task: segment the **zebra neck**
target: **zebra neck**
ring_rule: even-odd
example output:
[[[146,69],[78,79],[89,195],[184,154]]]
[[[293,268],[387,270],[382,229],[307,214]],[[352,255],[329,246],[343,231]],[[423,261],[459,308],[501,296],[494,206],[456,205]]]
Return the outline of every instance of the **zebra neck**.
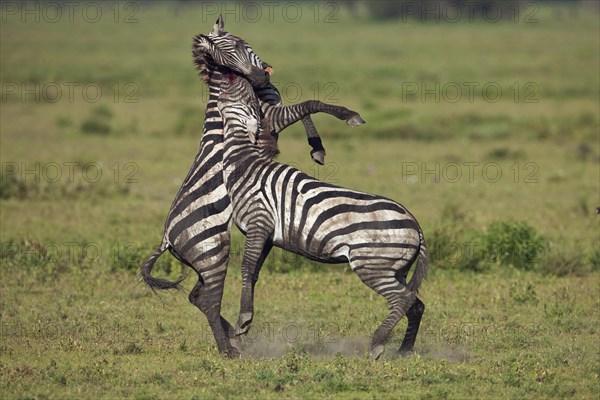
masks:
[[[232,128],[232,124],[227,123],[226,118],[223,158],[223,179],[228,192],[233,199],[235,193],[238,193],[237,188],[247,182],[260,167],[269,161],[262,159],[258,147],[251,142],[246,129]]]
[[[231,122],[233,121],[226,121],[224,132],[224,152],[223,159],[224,167],[238,168],[249,168],[255,161],[262,160],[260,148],[251,141],[247,128],[239,128],[239,121]]]
[[[222,78],[222,74],[218,71],[211,71],[209,80],[207,84],[209,88],[209,103],[213,101],[216,102],[219,96],[220,92],[221,82]],[[209,106],[207,104],[207,113],[209,110]],[[215,106],[216,108],[216,103]]]
[[[260,112],[257,108],[257,100],[250,104],[239,101],[230,101],[229,92],[222,92],[219,101],[220,108],[224,119],[224,142],[223,161],[224,177],[226,186],[231,189],[242,175],[245,176],[253,173],[258,163],[265,162],[261,157],[261,152],[258,146],[254,143],[259,135],[259,119]],[[237,91],[234,96],[241,96],[244,94]]]
[[[261,145],[267,142],[266,137],[267,133],[263,133],[263,140],[260,139],[261,111],[258,99],[251,84],[245,79],[237,76],[224,76],[221,82],[221,93],[219,97],[219,105],[224,121],[224,148],[223,159],[224,181],[230,194],[237,192],[234,188],[253,174],[260,166],[270,162],[272,156],[270,147]]]
[[[223,120],[217,106],[217,101],[220,90],[221,74],[215,71],[210,71],[206,75],[211,77],[206,82],[209,88],[209,98],[205,110],[205,114],[202,138],[200,142],[199,148],[193,162],[171,206],[166,224],[167,227],[178,214],[175,210],[179,210],[178,204],[187,202],[190,197],[188,194],[194,192],[193,187],[201,187],[205,182],[213,177],[215,173],[207,173],[222,159],[223,137]]]
[[[201,144],[208,140],[212,142],[213,141],[218,140],[222,141],[223,127],[223,119],[219,111],[217,102],[221,91],[220,89],[221,85],[222,76],[220,72],[210,70],[210,78],[207,83],[209,90],[209,96],[205,111],[203,133]],[[218,136],[222,137],[219,139],[216,137]]]

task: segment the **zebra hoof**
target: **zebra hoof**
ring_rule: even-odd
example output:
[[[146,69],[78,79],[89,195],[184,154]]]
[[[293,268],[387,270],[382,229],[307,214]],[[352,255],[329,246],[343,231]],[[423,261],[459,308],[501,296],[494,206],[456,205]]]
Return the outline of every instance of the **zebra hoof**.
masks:
[[[227,349],[226,354],[227,357],[233,359],[241,359],[241,355],[242,355],[239,349],[235,347],[232,346]]]
[[[347,121],[346,119],[347,124],[351,127],[355,127],[366,123],[357,113],[350,118]]]
[[[234,338],[230,338],[229,341],[229,351],[232,352],[239,354],[237,358],[241,357],[241,341],[239,336],[235,336]]]
[[[411,350],[402,350],[402,349],[398,351],[398,355],[402,358],[407,358],[414,354],[416,354]]]
[[[248,331],[249,331],[251,322],[252,322],[253,314],[250,312],[246,312],[240,314],[236,328],[236,336],[246,335]]]
[[[313,160],[315,162],[320,165],[324,165],[325,150],[318,150],[316,151],[311,151],[311,157]]]
[[[383,353],[384,351],[384,345],[378,345],[371,349],[370,355],[373,359],[378,360]]]

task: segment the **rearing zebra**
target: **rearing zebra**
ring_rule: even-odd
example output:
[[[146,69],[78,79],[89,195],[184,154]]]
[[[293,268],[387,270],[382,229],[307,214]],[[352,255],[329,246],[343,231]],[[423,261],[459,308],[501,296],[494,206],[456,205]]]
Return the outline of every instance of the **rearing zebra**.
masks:
[[[270,133],[252,86],[243,77],[232,76],[221,81],[221,89],[217,104],[224,121],[224,151],[223,155],[224,181],[233,206],[233,220],[246,235],[242,269],[243,282],[240,314],[237,325],[237,334],[243,334],[248,331],[253,318],[254,289],[262,264],[273,245],[321,262],[334,263],[349,262],[352,269],[363,282],[385,298],[390,306],[390,313],[373,335],[370,354],[377,359],[384,352],[384,346],[398,322],[405,314],[409,322],[400,352],[412,351],[425,306],[417,297],[418,290],[427,273],[428,256],[422,231],[416,220],[403,206],[389,199],[336,186],[319,181],[290,166],[271,161],[272,154],[255,145],[255,139]],[[239,48],[234,37],[218,36],[199,43],[215,60],[223,49]],[[417,264],[412,277],[408,283],[407,276],[413,264]]]
[[[145,282],[152,288],[167,289],[178,287],[184,276],[173,282],[151,276],[151,270],[158,257],[168,250],[181,262],[194,269],[198,276],[198,282],[189,294],[189,300],[205,314],[215,338],[219,351],[234,357],[240,354],[234,339],[235,331],[226,319],[221,316],[221,305],[230,247],[230,229],[232,210],[228,194],[223,182],[222,166],[223,144],[223,120],[217,106],[221,80],[223,75],[219,69],[224,69],[231,77],[234,71],[249,77],[264,87],[256,89],[259,101],[265,104],[280,104],[279,92],[268,81],[268,77],[265,73],[266,64],[240,39],[236,37],[242,68],[238,59],[234,57],[223,57],[218,60],[230,68],[216,67],[212,59],[205,59],[203,53],[197,52],[197,43],[213,36],[230,35],[223,31],[223,19],[219,18],[209,36],[197,36],[194,40],[194,50],[195,62],[210,90],[209,100],[206,108],[203,134],[199,150],[191,168],[171,206],[165,225],[162,242],[153,255],[145,261],[140,271]],[[312,112],[325,111],[341,119],[359,116],[343,107],[329,106],[321,103],[318,107],[289,109],[272,106],[268,109],[275,136],[287,126]],[[317,131],[306,129],[310,139]],[[269,142],[265,136],[263,142]]]

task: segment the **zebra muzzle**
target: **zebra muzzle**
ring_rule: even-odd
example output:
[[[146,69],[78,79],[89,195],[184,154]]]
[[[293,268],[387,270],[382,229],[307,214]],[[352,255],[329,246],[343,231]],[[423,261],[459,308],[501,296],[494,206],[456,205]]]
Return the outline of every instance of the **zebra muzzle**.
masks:
[[[254,87],[260,88],[266,86],[270,81],[270,77],[269,72],[265,69],[253,66],[250,71],[247,75],[247,77],[250,81]]]

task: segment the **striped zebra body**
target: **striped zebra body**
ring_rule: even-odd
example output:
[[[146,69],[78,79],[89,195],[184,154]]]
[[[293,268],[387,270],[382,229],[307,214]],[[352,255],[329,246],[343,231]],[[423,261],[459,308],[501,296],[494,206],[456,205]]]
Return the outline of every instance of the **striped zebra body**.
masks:
[[[246,235],[245,253],[242,263],[243,284],[240,315],[237,326],[239,335],[247,332],[253,317],[254,287],[265,256],[274,245],[318,261],[334,263],[349,262],[353,270],[363,282],[387,299],[390,305],[390,315],[375,332],[371,346],[371,353],[376,359],[382,354],[384,345],[400,318],[407,314],[409,323],[401,351],[406,352],[412,349],[424,307],[423,303],[416,297],[420,285],[426,276],[428,256],[422,232],[416,220],[403,206],[389,199],[336,186],[319,181],[290,166],[273,162],[250,138],[265,134],[257,99],[248,82],[242,78],[222,80],[218,106],[224,121],[224,152],[223,156],[224,182],[233,205],[233,220]],[[410,269],[416,261],[416,268],[410,282],[405,281]]]
[[[222,179],[223,121],[217,106],[221,74],[217,72],[211,73],[207,81],[209,88],[209,99],[206,107],[203,133],[198,152],[190,169],[171,206],[165,224],[162,241],[156,253],[143,264],[141,272],[145,282],[152,288],[164,289],[177,288],[183,279],[184,275],[174,282],[151,276],[151,269],[157,257],[168,249],[180,262],[194,269],[198,276],[198,281],[189,294],[189,300],[205,314],[215,338],[219,351],[227,354],[232,357],[239,357],[240,351],[231,324],[221,316],[221,306],[230,248],[230,230],[232,207]]]
[[[170,208],[165,225],[162,242],[153,255],[144,262],[140,272],[145,282],[154,289],[165,289],[178,288],[185,276],[181,276],[174,282],[161,278],[152,277],[151,270],[158,257],[168,250],[180,261],[193,269],[198,274],[199,280],[189,295],[189,300],[205,314],[215,337],[219,351],[236,358],[240,353],[234,328],[220,314],[224,286],[230,249],[230,231],[232,207],[223,179],[223,120],[217,105],[223,75],[215,64],[205,59],[203,54],[194,53],[196,65],[209,88],[209,97],[205,112],[203,134],[198,152],[190,169]],[[264,107],[272,128],[268,136],[272,140],[261,139],[266,151],[272,151],[279,132],[302,118],[313,150],[311,154],[316,161],[325,154],[319,137],[309,117],[311,112],[325,111],[343,119],[358,115],[342,107],[331,106],[318,102],[310,107],[303,106],[281,107],[281,98],[276,88],[271,83],[252,90],[256,95],[258,108]],[[255,70],[263,68],[264,64],[248,45],[246,57]],[[222,30],[218,20],[213,30]],[[200,35],[195,38],[194,47],[200,39]]]
[[[215,267],[221,267],[220,271],[224,274],[223,260],[218,260],[228,256],[228,252],[223,251],[223,244],[228,244],[228,227],[231,216],[231,205],[222,180],[222,172],[223,138],[222,134],[223,124],[222,118],[216,106],[216,95],[211,82],[211,91],[209,100],[206,108],[204,128],[199,150],[192,166],[171,206],[165,225],[164,238],[170,245],[170,250],[175,256],[191,266],[202,264],[203,268],[199,272],[211,271],[211,275],[217,274],[212,268],[207,266],[206,262]],[[207,258],[212,254],[212,259]],[[223,257],[218,255],[225,253]]]

